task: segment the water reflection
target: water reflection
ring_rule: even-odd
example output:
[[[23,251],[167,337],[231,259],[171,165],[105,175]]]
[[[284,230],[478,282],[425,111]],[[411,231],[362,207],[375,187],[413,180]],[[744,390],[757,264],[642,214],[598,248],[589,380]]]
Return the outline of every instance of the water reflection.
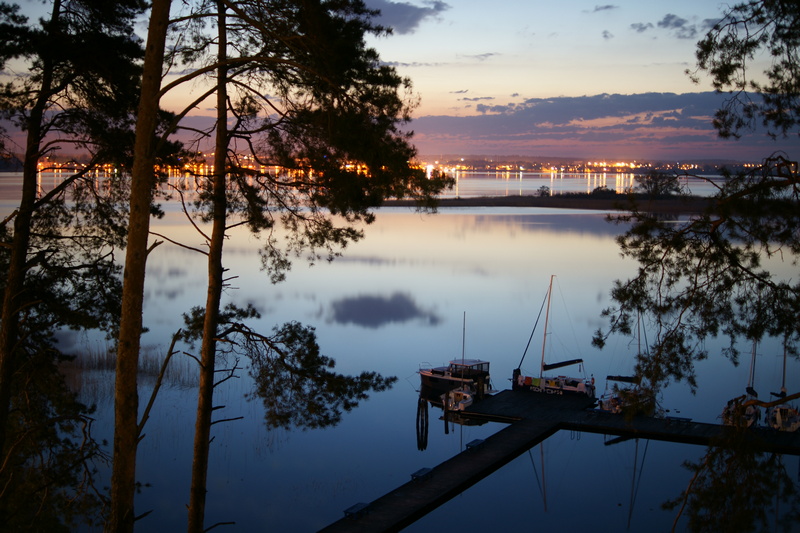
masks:
[[[490,360],[498,376],[509,376],[519,362],[549,276],[554,273],[570,288],[563,297],[570,314],[563,335],[582,347],[587,370],[597,376],[630,373],[637,348],[624,339],[615,340],[602,353],[588,344],[592,334],[602,323],[599,312],[608,305],[611,281],[633,274],[636,265],[620,257],[614,238],[622,229],[604,222],[604,213],[542,209],[443,209],[437,216],[422,216],[400,208],[381,210],[363,240],[348,247],[342,259],[308,268],[298,262],[285,284],[271,286],[260,271],[254,245],[246,236],[233,235],[226,249],[226,262],[239,276],[224,297],[242,306],[253,303],[263,315],[259,330],[295,320],[315,325],[321,351],[337,361],[337,373],[357,375],[365,369],[400,377],[394,387],[377,394],[342,416],[338,425],[300,431],[282,426],[291,410],[304,412],[308,405],[275,387],[263,395],[281,408],[271,424],[261,396],[247,402],[245,394],[253,391],[260,371],[226,383],[218,390],[219,418],[241,420],[216,426],[209,474],[208,523],[236,520],[230,531],[251,531],[269,525],[273,531],[315,531],[340,518],[343,510],[357,501],[369,501],[406,482],[411,471],[447,460],[473,440],[487,438],[505,426],[497,423],[462,425],[426,401],[429,431],[415,444],[420,362],[445,362],[462,355],[463,313],[468,315],[465,348],[467,356]],[[603,436],[558,432],[530,455],[523,455],[411,527],[407,531],[445,531],[460,528],[495,530],[500,522],[512,528],[564,529],[564,516],[588,515],[598,530],[624,531],[629,518],[635,441],[606,446]],[[145,484],[137,498],[137,509],[153,511],[142,523],[144,530],[184,530],[195,394],[181,379],[169,384],[155,406],[139,456],[139,477]],[[155,354],[163,353],[171,334],[182,325],[181,314],[204,300],[205,265],[166,243],[154,250],[150,258],[143,343]],[[643,471],[640,465],[630,530],[669,530],[678,511],[660,507],[687,487],[693,473],[679,466],[685,462],[702,463],[705,449],[665,442],[650,442]],[[740,392],[748,371],[713,358],[697,364],[697,394],[678,384],[667,388],[660,399],[667,408],[698,421],[718,422],[722,404]],[[765,348],[760,355],[756,389],[775,389],[781,381],[782,351]],[[98,432],[107,436],[113,416],[110,396],[93,393]],[[191,242],[192,236],[166,204],[167,215],[157,229],[177,241]],[[111,373],[85,368],[82,378],[111,383]],[[787,473],[797,470],[797,457],[783,458]],[[798,362],[789,360],[788,376],[797,377]],[[545,509],[540,482],[544,479],[548,497]],[[495,388],[510,388],[508,380],[498,379]],[[678,530],[685,526],[688,514],[683,515]],[[711,340],[709,351],[722,348]],[[318,391],[305,390],[312,400]]]
[[[422,216],[400,209],[383,209],[363,240],[349,247],[343,259],[309,268],[298,265],[283,285],[266,284],[249,240],[234,236],[228,246],[228,264],[240,275],[226,297],[240,304],[253,303],[261,310],[265,327],[293,320],[314,324],[322,351],[336,360],[339,373],[357,374],[366,368],[401,378],[392,389],[376,394],[342,417],[337,426],[306,431],[266,430],[264,402],[240,402],[252,383],[242,378],[220,392],[221,418],[244,416],[244,420],[221,426],[211,455],[217,457],[209,474],[209,522],[235,519],[243,531],[267,522],[280,531],[315,531],[334,521],[355,501],[370,501],[406,482],[410,473],[448,459],[473,440],[487,438],[505,426],[497,424],[463,425],[426,401],[428,424],[417,425],[420,362],[445,363],[462,355],[463,313],[468,316],[464,348],[468,357],[491,360],[494,371],[505,378],[518,365],[551,273],[569,288],[562,297],[570,315],[557,335],[581,346],[587,370],[599,376],[630,373],[636,348],[625,339],[601,352],[590,347],[591,334],[601,323],[600,312],[607,304],[612,280],[632,273],[634,265],[620,258],[613,239],[620,229],[605,222],[603,213],[513,209],[444,210],[437,216]],[[606,447],[601,436],[560,432],[545,443],[548,504],[544,513],[536,472],[527,456],[516,460],[411,527],[409,531],[448,530],[455,527],[495,529],[500,516],[513,527],[528,527],[533,517],[544,527],[562,527],[564,515],[574,512],[574,479],[582,479],[583,507],[600,527],[623,531],[627,523],[634,441]],[[180,530],[184,517],[163,494],[184,494],[186,490],[180,467],[190,425],[179,416],[195,406],[178,393],[168,398],[174,415],[162,411],[158,440],[143,441],[142,477],[159,488],[142,493],[140,508],[154,509],[153,524]],[[636,499],[632,530],[669,528],[675,514],[660,507],[685,487],[691,475],[678,467],[686,460],[698,461],[703,451],[691,446],[652,442]],[[664,405],[696,420],[717,422],[721,405],[738,390],[739,369],[710,360],[697,370],[701,387],[695,396],[677,385],[664,392]],[[163,246],[152,258],[151,267],[164,273],[184,269],[180,282],[186,291],[169,302],[155,290],[145,312],[150,330],[145,339],[154,342],[192,301],[205,276],[180,250]],[[763,363],[760,378],[772,379],[771,364]],[[374,321],[366,316],[365,309],[387,311]],[[501,378],[494,388],[509,388],[511,383]],[[477,518],[469,509],[488,509]],[[461,524],[455,516],[473,516]],[[281,404],[291,409],[291,398]]]
[[[245,340],[251,361],[250,374],[254,382],[254,390],[251,397],[260,399],[264,404],[266,426],[270,429],[277,428],[324,428],[341,423],[343,413],[357,407],[359,402],[367,399],[369,392],[380,392],[390,388],[398,379],[394,377],[384,377],[374,372],[363,372],[357,376],[350,376],[337,373],[332,370],[335,364],[331,358],[321,355],[314,329],[295,323],[288,323],[277,329],[269,340],[259,336]]]
[[[377,296],[365,295],[353,297],[342,298],[331,303],[330,319],[337,324],[352,324],[367,328],[379,328],[388,324],[418,321],[420,324],[434,326],[440,323],[441,318],[433,312],[422,309],[408,293],[395,293],[389,296]]]
[[[778,454],[758,452],[746,429],[731,427],[715,446],[708,448],[704,456],[698,461],[683,464],[692,474],[686,489],[677,497],[665,503],[664,508],[677,511],[675,521],[685,516],[687,520],[687,529],[694,532],[726,531],[731,533],[769,530],[782,531],[795,531],[800,519],[800,496],[796,484],[796,475],[790,474],[782,456]]]

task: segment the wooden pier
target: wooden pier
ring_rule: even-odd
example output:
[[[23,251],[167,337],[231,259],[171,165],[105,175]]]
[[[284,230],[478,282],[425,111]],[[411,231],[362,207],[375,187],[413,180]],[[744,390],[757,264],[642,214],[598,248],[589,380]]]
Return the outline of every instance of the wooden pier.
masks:
[[[594,400],[580,396],[556,396],[519,391],[503,391],[474,405],[462,416],[489,421],[506,422],[510,425],[485,440],[470,442],[464,451],[437,466],[409,473],[409,482],[371,502],[355,502],[342,519],[321,530],[325,532],[380,532],[401,530],[560,430],[572,430],[634,438],[658,440],[708,446],[716,444],[731,428],[719,425],[695,422],[682,418],[635,417],[631,419],[593,409]],[[746,433],[753,448],[783,454],[800,455],[800,433],[783,433],[763,428],[749,428]]]

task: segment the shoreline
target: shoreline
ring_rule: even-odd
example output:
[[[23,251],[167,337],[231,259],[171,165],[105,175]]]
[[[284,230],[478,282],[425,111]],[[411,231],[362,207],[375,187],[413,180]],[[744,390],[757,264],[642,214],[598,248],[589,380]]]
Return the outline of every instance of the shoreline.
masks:
[[[631,204],[635,201],[641,211],[668,213],[696,213],[704,211],[711,202],[710,198],[697,196],[673,197],[665,197],[652,199],[637,195],[625,195],[603,196],[588,194],[573,193],[564,195],[546,196],[523,195],[515,196],[490,196],[463,198],[442,198],[437,201],[437,208],[458,207],[534,207],[612,211],[630,211]],[[416,202],[409,200],[392,200],[384,202],[383,207],[414,207]]]

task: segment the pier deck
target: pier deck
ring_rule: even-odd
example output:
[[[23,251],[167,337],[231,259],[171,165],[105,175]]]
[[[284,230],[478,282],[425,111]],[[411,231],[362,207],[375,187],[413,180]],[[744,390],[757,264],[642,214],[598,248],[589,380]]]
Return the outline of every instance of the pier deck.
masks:
[[[574,430],[625,437],[667,441],[709,446],[731,429],[721,425],[693,422],[687,419],[638,417],[628,420],[621,416],[590,409],[595,401],[582,396],[555,396],[519,391],[503,391],[474,404],[463,416],[485,420],[510,423],[509,426],[426,472],[425,476],[416,478],[366,505],[357,516],[347,516],[325,528],[322,532],[377,532],[401,530],[560,430]],[[782,433],[766,429],[747,429],[752,445],[767,451],[800,456],[800,433]]]

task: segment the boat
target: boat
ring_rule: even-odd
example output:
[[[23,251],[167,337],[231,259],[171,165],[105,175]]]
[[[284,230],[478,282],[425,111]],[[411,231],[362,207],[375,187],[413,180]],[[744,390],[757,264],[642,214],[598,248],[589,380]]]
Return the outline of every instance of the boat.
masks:
[[[769,426],[778,431],[791,432],[797,431],[800,427],[800,411],[789,404],[782,404],[773,406],[768,409],[766,419]]]
[[[529,390],[535,392],[558,395],[569,394],[580,394],[595,398],[594,378],[588,379],[584,377],[572,377],[564,375],[550,376],[544,376],[544,372],[578,364],[582,369],[583,359],[575,359],[548,364],[544,361],[550,309],[550,305],[554,275],[551,277],[546,299],[547,310],[545,316],[545,321],[542,348],[542,357],[539,377],[522,375],[521,365],[512,372],[512,390]]]
[[[658,405],[654,392],[642,386],[642,378],[638,376],[616,375],[608,375],[606,379],[606,390],[599,400],[597,408],[603,411],[615,414],[658,416],[663,416],[664,412]],[[609,386],[610,381],[614,384]]]
[[[468,388],[463,388],[459,389],[456,389],[444,394],[442,400],[446,410],[449,411],[464,411],[473,404],[473,392]]]
[[[450,411],[463,410],[474,401],[480,400],[494,392],[491,388],[490,375],[490,362],[479,359],[466,359],[465,352],[466,312],[462,334],[462,350],[461,359],[450,360],[448,366],[433,367],[429,364],[421,365],[419,371],[421,382],[420,396],[431,403]]]
[[[761,411],[754,401],[758,399],[758,395],[753,387],[754,383],[757,342],[753,341],[751,361],[748,384],[745,390],[746,394],[729,400],[723,409],[722,420],[724,425],[743,427],[750,427],[757,424],[761,417]]]
[[[607,375],[607,382],[606,391],[598,401],[598,409],[615,414],[641,414],[652,416],[656,414],[656,401],[653,395],[640,387],[641,379],[635,376]],[[608,381],[615,382],[609,391],[608,387]],[[617,383],[627,384],[623,387]]]
[[[462,396],[469,395],[472,400],[479,400],[491,392],[490,373],[490,362],[478,359],[463,359],[451,360],[447,366],[435,367],[420,367],[419,372],[421,383],[420,395],[432,403],[443,404],[442,397],[455,391]],[[458,401],[463,401],[463,397]]]
[[[766,414],[766,422],[768,426],[778,431],[791,432],[797,431],[800,427],[800,411],[789,403],[782,403],[768,408]],[[787,391],[785,384],[787,351],[784,345],[783,373],[781,391],[777,393],[772,392],[771,395],[781,399],[786,397]]]

